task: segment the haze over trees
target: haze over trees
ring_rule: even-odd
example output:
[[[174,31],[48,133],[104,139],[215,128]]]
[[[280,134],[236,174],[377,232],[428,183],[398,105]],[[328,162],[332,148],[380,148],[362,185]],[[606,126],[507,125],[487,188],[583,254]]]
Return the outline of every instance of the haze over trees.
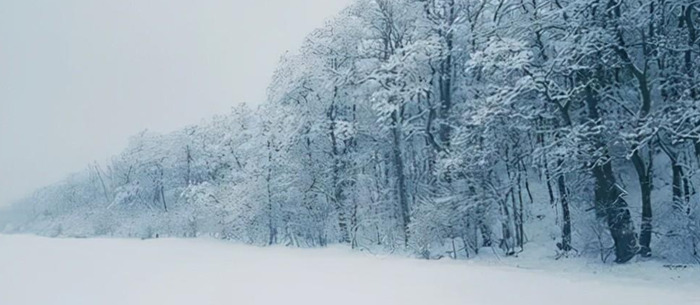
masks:
[[[206,235],[260,245],[279,244],[302,247],[316,247],[339,243],[362,249],[379,248],[406,251],[425,258],[469,258],[488,246],[507,256],[525,251],[535,239],[560,255],[588,255],[623,262],[652,255],[678,262],[700,261],[700,198],[698,194],[700,159],[700,3],[693,0],[628,1],[616,0],[359,0],[309,35],[299,52],[283,56],[268,90],[268,100],[258,107],[237,106],[228,114],[167,134],[142,133],[134,137],[128,147],[106,165],[93,164],[57,184],[43,188],[13,207],[25,217],[7,230],[74,236],[192,237]]]

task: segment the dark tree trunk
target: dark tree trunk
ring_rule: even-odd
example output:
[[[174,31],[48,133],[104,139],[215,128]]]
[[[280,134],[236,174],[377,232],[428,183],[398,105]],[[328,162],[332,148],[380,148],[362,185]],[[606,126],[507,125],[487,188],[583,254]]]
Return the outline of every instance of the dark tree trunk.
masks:
[[[501,210],[503,218],[501,222],[502,226],[502,239],[499,246],[503,249],[506,255],[510,255],[514,254],[512,241],[513,235],[510,224],[511,220],[510,213],[508,210],[508,194],[501,202]]]
[[[557,181],[561,207],[562,207],[562,216],[563,220],[562,233],[562,240],[560,250],[567,252],[571,250],[571,218],[569,205],[568,198],[568,193],[566,187],[565,180],[563,174],[559,174]]]
[[[523,250],[525,241],[524,242],[525,237],[524,228],[524,216],[523,218],[524,213],[523,200],[521,182],[521,174],[522,173],[518,172],[517,180],[518,202],[517,214],[515,219],[516,221],[518,237],[517,237],[519,249]]]
[[[344,162],[341,150],[339,146],[340,144],[336,136],[337,112],[336,99],[338,95],[338,87],[334,87],[333,92],[333,99],[327,113],[330,124],[329,136],[331,140],[333,159],[332,181],[333,185],[333,202],[335,206],[338,217],[338,224],[341,236],[339,242],[344,243],[349,242],[349,233],[347,225],[344,189],[343,188],[344,184],[341,180],[341,175],[344,171]]]
[[[490,228],[482,221],[480,221],[479,229],[481,233],[482,241],[482,247],[490,247],[493,245],[492,238],[492,233]]]
[[[644,257],[648,257],[651,256],[651,250],[650,245],[652,234],[652,215],[651,196],[653,185],[651,169],[653,159],[649,158],[649,163],[647,164],[636,150],[632,157],[633,163],[637,172],[641,192],[642,202],[642,218],[640,235],[639,239],[640,249],[639,254]]]
[[[396,189],[400,215],[404,234],[404,245],[408,247],[409,234],[410,214],[408,204],[408,200],[403,156],[402,151],[402,134],[400,118],[400,110],[397,110],[392,113],[392,145],[392,160],[396,176]]]
[[[549,197],[549,201],[551,206],[554,206],[555,202],[554,194],[553,189],[551,182],[551,175],[548,167],[546,157],[544,162],[545,172],[545,179],[547,187],[547,189]]]
[[[684,201],[683,190],[682,181],[683,183],[683,171],[681,166],[677,164],[677,163],[674,159],[671,166],[673,175],[672,188],[672,196],[674,209],[682,211],[685,205]]]
[[[186,147],[186,161],[187,167],[186,171],[185,182],[186,186],[189,186],[191,183],[191,163],[193,160],[191,154],[190,146],[188,144]]]
[[[634,151],[632,155],[632,160],[639,179],[642,198],[642,217],[640,238],[639,241],[641,246],[640,255],[647,257],[651,255],[650,245],[652,229],[652,216],[651,195],[653,186],[652,182],[653,176],[651,172],[653,156],[649,157],[648,164],[641,155],[640,151],[644,150],[644,147],[633,147]],[[641,69],[637,67],[625,48],[624,36],[621,28],[617,28],[617,38],[619,45],[615,46],[616,51],[631,74],[636,78],[641,99],[637,120],[637,126],[643,124],[650,112],[652,104],[651,89],[651,85],[648,79],[645,68]],[[620,7],[618,4],[614,10],[616,18],[620,18]],[[645,56],[650,55],[645,51]],[[648,34],[653,36],[653,33]]]
[[[271,141],[269,140],[267,141],[268,157],[268,165],[266,179],[266,185],[268,204],[268,222],[269,236],[268,245],[274,245],[277,241],[277,230],[275,224],[273,220],[273,205],[271,185],[272,169],[272,148]]]
[[[688,31],[688,47],[685,52],[684,57],[685,65],[685,69],[689,79],[692,81],[694,80],[694,66],[692,56],[695,42],[696,43],[700,44],[697,37],[697,30],[694,23],[693,19],[694,3],[690,3],[683,11],[683,17],[682,17],[685,26]],[[699,90],[696,86],[691,86],[691,98],[697,99]],[[700,142],[696,142],[695,147],[697,156],[700,157]]]
[[[612,170],[611,162],[609,161],[602,165],[595,165],[593,170],[595,181],[595,198],[596,204],[599,214],[603,214],[614,242],[616,259],[615,262],[619,263],[623,263],[632,259],[638,251],[637,238],[626,201],[622,197],[622,192],[617,185]]]
[[[557,175],[557,185],[560,204],[562,208],[562,240],[558,248],[566,253],[572,249],[571,244],[572,240],[571,233],[572,230],[571,225],[571,218],[568,194],[568,190],[566,184],[566,180],[562,171],[562,169],[564,162],[560,157],[557,161],[557,166],[559,167]],[[562,117],[563,125],[569,127],[573,126],[569,112],[569,109],[572,101],[568,100],[563,106],[559,102],[555,102],[556,107],[559,111]],[[551,203],[553,204],[553,199],[552,188],[549,182],[550,176],[547,163],[546,154],[545,155],[545,161],[546,177],[548,181],[548,189]],[[555,137],[559,138],[559,134]]]
[[[597,216],[605,220],[614,242],[616,261],[618,263],[623,263],[629,261],[636,255],[638,250],[637,237],[628,207],[627,202],[622,198],[623,193],[617,184],[614,174],[610,158],[605,144],[597,137],[592,140],[596,149],[602,151],[601,160],[594,160],[594,164],[592,168],[592,172],[595,183],[595,204]],[[599,124],[600,116],[598,110],[598,101],[593,93],[590,85],[586,87],[586,101],[589,118],[593,124]]]
[[[664,144],[664,142],[660,140],[659,142],[660,146],[671,162],[672,178],[672,201],[673,209],[678,212],[683,213],[689,198],[689,188],[687,184],[687,178],[684,176],[683,167],[679,162],[677,153],[670,147]]]
[[[453,56],[453,33],[451,28],[455,18],[455,5],[454,0],[449,0],[445,4],[445,23],[448,29],[443,33],[446,44],[445,58],[442,64],[441,74],[438,83],[439,82],[441,103],[440,108],[440,124],[439,135],[441,143],[443,149],[449,150],[451,134],[452,129],[449,123],[449,117],[452,106],[452,92]],[[451,179],[448,175],[447,179]]]

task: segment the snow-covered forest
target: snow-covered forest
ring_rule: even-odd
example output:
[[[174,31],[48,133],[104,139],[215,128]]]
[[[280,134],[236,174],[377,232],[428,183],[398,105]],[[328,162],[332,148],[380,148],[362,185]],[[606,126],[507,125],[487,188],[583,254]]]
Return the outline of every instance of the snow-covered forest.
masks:
[[[677,263],[700,263],[700,2],[693,0],[358,0],[308,36],[300,50],[283,56],[268,89],[268,100],[256,106],[236,105],[230,113],[168,134],[145,132],[134,136],[124,151],[105,164],[94,164],[56,184],[44,188],[11,207],[15,219],[4,227],[7,232],[30,232],[53,236],[192,237],[205,235],[259,245],[279,244],[297,247],[321,247],[331,244],[347,244],[353,248],[403,252],[422,258],[472,258],[487,250],[506,256],[517,255],[534,247],[545,247],[558,257],[585,256],[616,263],[651,256]]]

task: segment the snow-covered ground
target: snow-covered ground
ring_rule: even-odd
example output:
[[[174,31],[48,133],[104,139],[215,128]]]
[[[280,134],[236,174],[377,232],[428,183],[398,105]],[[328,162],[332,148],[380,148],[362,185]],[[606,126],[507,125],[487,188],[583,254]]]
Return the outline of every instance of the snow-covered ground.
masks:
[[[638,263],[630,265],[589,268],[575,260],[553,262],[551,266],[539,265],[535,269],[525,268],[526,258],[515,267],[516,260],[498,263],[487,260],[471,261],[426,261],[404,258],[370,256],[343,248],[317,249],[259,248],[206,239],[187,240],[179,239],[136,240],[114,239],[53,239],[22,235],[0,235],[0,305],[38,304],[150,304],[335,304],[421,304],[525,305],[632,304],[637,305],[700,304],[700,269],[693,267],[677,270],[670,270],[654,263]]]

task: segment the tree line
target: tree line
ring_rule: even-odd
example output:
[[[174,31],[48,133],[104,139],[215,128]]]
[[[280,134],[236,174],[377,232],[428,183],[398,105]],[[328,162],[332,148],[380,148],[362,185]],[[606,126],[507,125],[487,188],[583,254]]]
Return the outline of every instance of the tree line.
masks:
[[[358,0],[308,36],[298,52],[283,55],[269,87],[267,101],[256,107],[238,106],[229,114],[168,134],[143,133],[134,137],[128,147],[106,165],[91,164],[86,170],[39,191],[14,206],[28,217],[14,229],[51,234],[149,236],[159,235],[194,236],[205,234],[255,244],[282,244],[309,248],[338,242],[356,248],[400,249],[425,258],[474,256],[487,246],[510,256],[526,250],[529,243],[539,239],[559,256],[592,255],[621,262],[654,254],[673,261],[697,262],[700,237],[697,188],[700,158],[700,2],[692,0]]]

